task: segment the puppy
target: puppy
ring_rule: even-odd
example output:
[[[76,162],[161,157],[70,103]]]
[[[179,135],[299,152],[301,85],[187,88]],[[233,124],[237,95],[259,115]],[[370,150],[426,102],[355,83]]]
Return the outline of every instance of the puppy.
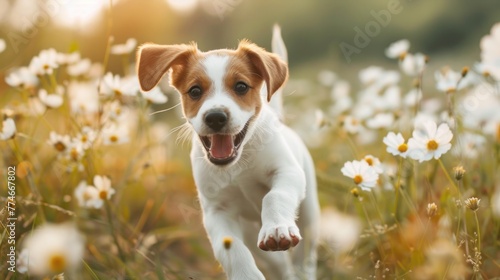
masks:
[[[224,49],[202,52],[194,45],[164,45],[146,44],[140,47],[137,54],[137,70],[141,89],[147,91],[156,86],[164,74],[170,70],[170,83],[180,94],[183,113],[193,132],[192,150],[190,155],[194,179],[196,184],[203,213],[203,222],[216,258],[221,264],[229,279],[239,280],[276,279],[316,279],[316,250],[318,239],[319,213],[314,166],[306,147],[298,136],[281,121],[281,89],[288,77],[285,48],[278,26],[273,31],[273,49],[277,54],[270,53],[246,40],[241,41],[236,50]]]

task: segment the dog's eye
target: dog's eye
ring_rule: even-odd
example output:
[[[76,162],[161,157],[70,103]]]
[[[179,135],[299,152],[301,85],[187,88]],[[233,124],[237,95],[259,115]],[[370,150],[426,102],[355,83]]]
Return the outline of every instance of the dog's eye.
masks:
[[[194,86],[190,88],[188,92],[189,96],[193,99],[196,100],[200,98],[202,94],[202,89],[198,86]]]
[[[246,84],[242,82],[237,82],[234,87],[234,91],[239,95],[243,95],[247,93],[250,87]]]

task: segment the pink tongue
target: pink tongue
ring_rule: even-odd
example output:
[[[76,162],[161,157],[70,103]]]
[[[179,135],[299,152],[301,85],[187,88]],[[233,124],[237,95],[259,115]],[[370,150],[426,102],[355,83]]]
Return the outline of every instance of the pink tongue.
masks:
[[[216,134],[211,137],[211,146],[210,150],[211,156],[215,158],[222,159],[230,157],[232,155],[234,146],[233,141],[233,137],[230,135],[220,135]]]

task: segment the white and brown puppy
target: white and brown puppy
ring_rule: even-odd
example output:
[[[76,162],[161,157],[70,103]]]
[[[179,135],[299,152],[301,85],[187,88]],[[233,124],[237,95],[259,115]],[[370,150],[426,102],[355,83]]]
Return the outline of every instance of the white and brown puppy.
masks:
[[[225,49],[202,52],[194,45],[165,45],[145,44],[138,49],[137,68],[141,87],[145,92],[155,87],[166,72],[171,69],[170,83],[180,93],[183,112],[193,131],[193,144],[191,154],[193,174],[203,211],[203,221],[216,257],[231,280],[277,279],[316,279],[316,254],[319,213],[314,166],[306,147],[298,136],[280,121],[280,95],[280,89],[287,80],[286,50],[277,26],[273,34],[273,49],[277,54],[270,53],[246,40],[240,42],[236,50]],[[232,238],[231,247],[224,246],[223,239]]]

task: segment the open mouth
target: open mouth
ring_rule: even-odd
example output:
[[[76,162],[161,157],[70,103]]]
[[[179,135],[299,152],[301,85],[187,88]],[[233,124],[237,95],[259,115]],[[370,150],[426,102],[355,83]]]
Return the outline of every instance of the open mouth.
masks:
[[[208,158],[213,164],[220,165],[224,165],[232,162],[237,156],[238,150],[242,143],[246,134],[249,125],[250,119],[245,125],[243,129],[239,133],[234,135],[228,134],[213,134],[205,136],[200,136],[201,141],[203,145],[207,152]]]

